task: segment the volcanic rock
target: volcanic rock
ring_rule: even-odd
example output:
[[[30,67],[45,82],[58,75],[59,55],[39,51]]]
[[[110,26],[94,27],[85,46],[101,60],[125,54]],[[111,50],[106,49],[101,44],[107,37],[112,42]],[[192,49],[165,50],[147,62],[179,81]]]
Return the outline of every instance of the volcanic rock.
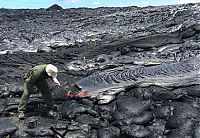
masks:
[[[200,3],[192,3],[194,4],[171,5],[140,7],[135,6],[123,7],[76,8],[64,9],[56,4],[46,9],[0,9],[0,129],[0,137],[19,137],[23,138],[30,137],[75,137],[102,138],[106,137],[111,138],[129,138],[159,138],[174,138],[178,137],[185,138],[200,137],[200,118],[199,114],[200,102],[199,88],[200,31]],[[53,64],[59,68],[58,79],[61,83],[61,87],[56,86],[48,79],[54,101],[54,117],[47,117],[47,110],[41,94],[37,89],[31,94],[25,114],[25,120],[19,120],[17,117],[17,110],[20,98],[23,92],[23,74],[30,68],[40,64]],[[73,97],[66,97],[69,90],[73,93]],[[85,94],[85,97],[76,95],[81,93]]]

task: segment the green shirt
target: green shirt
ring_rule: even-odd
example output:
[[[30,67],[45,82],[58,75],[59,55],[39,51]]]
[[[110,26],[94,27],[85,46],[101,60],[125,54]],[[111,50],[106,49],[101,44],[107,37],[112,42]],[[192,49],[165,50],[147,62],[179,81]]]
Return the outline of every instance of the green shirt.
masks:
[[[48,64],[44,64],[42,65],[38,65],[28,70],[27,75],[28,79],[27,77],[26,82],[29,82],[34,83],[38,81],[43,80],[50,78],[50,76],[48,76],[48,75],[45,70],[45,69],[47,65]]]

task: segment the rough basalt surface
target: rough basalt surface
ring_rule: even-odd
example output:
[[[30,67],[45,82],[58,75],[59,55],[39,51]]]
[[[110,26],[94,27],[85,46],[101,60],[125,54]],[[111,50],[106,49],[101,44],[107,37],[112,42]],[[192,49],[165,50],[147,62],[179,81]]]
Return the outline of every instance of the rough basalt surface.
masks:
[[[193,4],[139,7],[134,6],[128,7],[120,7],[78,8],[64,9],[58,5],[53,5],[46,9],[0,9],[0,129],[0,137],[25,138],[33,137],[64,138],[81,138],[182,138],[200,138],[200,82],[199,77],[200,69],[200,3]],[[47,63],[55,64],[59,70],[58,79],[60,80],[62,87],[55,86],[49,81],[55,104],[55,113],[54,118],[47,116],[46,108],[40,92],[35,88],[35,93],[31,94],[27,108],[25,121],[17,119],[17,110],[20,99],[23,92],[23,83],[22,74],[28,69],[36,65]],[[89,93],[86,97],[67,97],[66,94],[69,90],[73,91],[74,95],[80,91],[84,91]]]

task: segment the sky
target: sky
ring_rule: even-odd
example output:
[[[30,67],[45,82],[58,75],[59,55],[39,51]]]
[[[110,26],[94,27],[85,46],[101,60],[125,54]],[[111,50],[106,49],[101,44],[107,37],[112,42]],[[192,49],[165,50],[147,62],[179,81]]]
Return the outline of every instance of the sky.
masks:
[[[60,5],[63,9],[70,8],[89,7],[89,8],[104,7],[116,7],[135,6],[143,7],[145,6],[149,6],[170,5],[188,3],[193,3],[200,2],[200,0],[0,0],[0,8],[19,9],[32,9],[47,8],[54,4],[56,4]]]

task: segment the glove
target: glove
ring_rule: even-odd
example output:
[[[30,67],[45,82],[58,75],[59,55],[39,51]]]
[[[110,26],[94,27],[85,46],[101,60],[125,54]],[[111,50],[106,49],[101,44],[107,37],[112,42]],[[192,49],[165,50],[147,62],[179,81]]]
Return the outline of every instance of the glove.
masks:
[[[52,78],[53,81],[55,85],[56,85],[60,86],[60,82],[56,79],[58,78]]]
[[[61,86],[62,85],[58,82],[55,82],[56,87],[57,86]]]

